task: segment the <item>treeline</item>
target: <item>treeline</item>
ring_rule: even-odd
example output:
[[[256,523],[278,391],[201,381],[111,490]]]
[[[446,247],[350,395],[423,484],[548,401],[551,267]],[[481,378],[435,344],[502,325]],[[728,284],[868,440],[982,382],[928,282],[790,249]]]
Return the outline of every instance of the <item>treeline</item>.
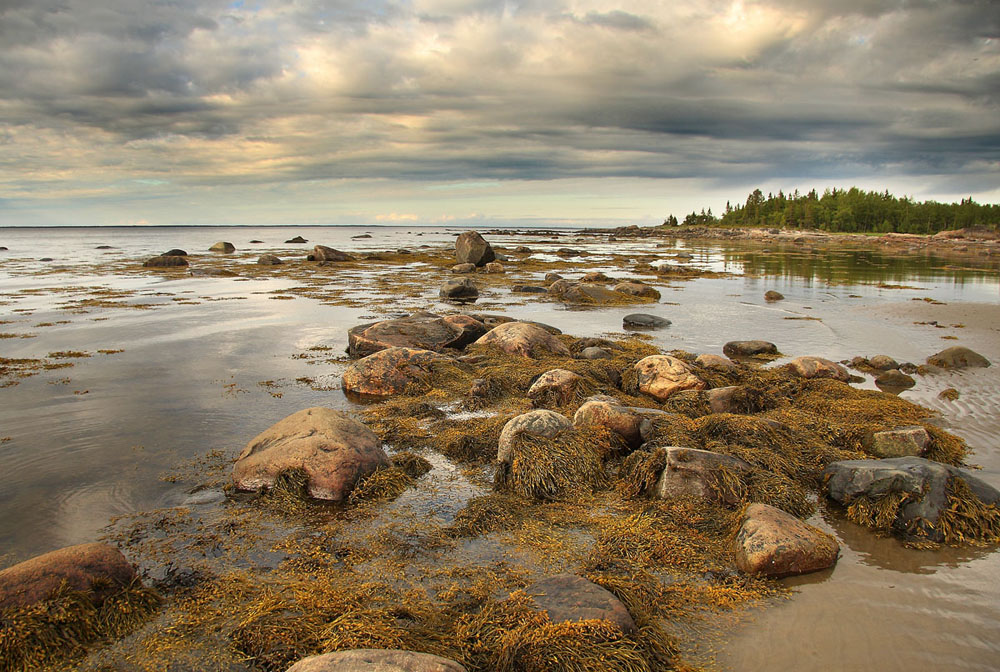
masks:
[[[828,189],[820,196],[815,190],[803,195],[796,191],[789,195],[782,193],[765,195],[758,189],[751,193],[744,204],[731,205],[727,202],[725,212],[719,217],[713,215],[711,209],[691,213],[683,220],[683,225],[817,229],[834,232],[897,233],[931,234],[944,230],[974,227],[1000,230],[1000,204],[977,204],[970,198],[957,203],[946,204],[932,201],[916,202],[906,197],[898,198],[887,192],[863,191],[852,187],[848,190]],[[672,215],[663,224],[678,225],[678,219]]]

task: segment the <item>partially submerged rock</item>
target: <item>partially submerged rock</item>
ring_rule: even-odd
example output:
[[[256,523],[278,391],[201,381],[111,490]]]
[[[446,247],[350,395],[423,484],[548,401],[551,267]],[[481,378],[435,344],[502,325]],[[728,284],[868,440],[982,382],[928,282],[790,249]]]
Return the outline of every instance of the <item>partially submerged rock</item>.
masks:
[[[773,302],[780,301],[785,299],[784,295],[779,292],[775,290],[768,290],[764,296],[765,300],[769,302]]]
[[[726,343],[723,348],[723,353],[729,358],[742,357],[746,358],[763,355],[769,356],[778,354],[778,349],[774,343],[761,340],[749,340],[745,341],[731,341]]]
[[[309,260],[320,262],[343,262],[355,260],[353,256],[342,251],[322,245],[315,245],[313,249],[313,253],[309,256]]]
[[[764,504],[754,503],[746,508],[741,526],[735,539],[734,546],[737,567],[743,572],[776,578],[807,573],[825,569],[835,564],[839,553],[839,545],[832,536],[812,526],[777,508]]]
[[[669,398],[673,394],[680,391],[693,389],[698,390],[706,388],[706,383],[697,377],[683,360],[667,355],[652,355],[642,359],[634,365],[637,387],[639,391],[662,402]]]
[[[209,249],[209,251],[216,252],[231,253],[236,250],[235,246],[231,243],[226,241],[219,241],[212,245]]]
[[[886,458],[923,455],[931,441],[931,437],[925,428],[919,425],[912,425],[873,433],[867,437],[864,443],[865,450],[876,457]]]
[[[840,364],[827,359],[811,356],[802,356],[793,359],[786,365],[799,376],[806,379],[821,378],[829,378],[845,382],[850,380],[850,373]]]
[[[440,288],[439,293],[440,298],[455,301],[474,301],[479,296],[479,290],[472,280],[467,278],[446,281]]]
[[[306,239],[301,236],[296,236],[292,238],[285,241],[286,244],[297,244],[308,243],[307,239]]]
[[[931,365],[947,369],[980,368],[990,367],[990,361],[981,355],[964,346],[954,346],[941,351],[927,358],[927,363]]]
[[[457,264],[451,267],[451,272],[457,274],[464,274],[473,273],[476,269],[476,265],[471,263],[460,263],[462,264]]]
[[[522,293],[543,294],[547,292],[547,288],[539,286],[516,284],[511,286],[510,292],[515,293]]]
[[[137,577],[135,570],[116,547],[102,543],[87,543],[63,548],[40,555],[0,571],[0,612],[9,609],[26,606],[45,600],[65,582],[69,589],[89,593],[95,601],[99,601],[109,594],[130,585]]]
[[[188,256],[188,254],[185,250],[177,248],[173,248],[165,252],[160,256]]]
[[[259,265],[280,265],[283,263],[281,259],[275,255],[271,254],[264,254],[258,258],[257,263]]]
[[[466,668],[454,661],[431,654],[399,650],[375,649],[357,649],[340,651],[304,658],[293,665],[285,672],[466,672]]]
[[[540,610],[546,612],[552,623],[604,620],[613,623],[625,634],[633,634],[636,630],[636,625],[625,605],[610,591],[580,576],[565,573],[546,578],[535,582],[526,589],[527,594],[531,596]]]
[[[456,253],[456,258],[459,263],[471,263],[477,266],[484,266],[489,263],[495,261],[496,257],[491,245],[476,231],[467,231],[458,236],[455,243]]]
[[[881,354],[872,357],[867,360],[869,367],[870,365],[873,369],[885,371],[894,369],[898,369],[899,365],[896,360],[889,356]]]
[[[299,411],[283,419],[252,439],[243,450],[234,465],[232,476],[235,486],[242,490],[256,490],[273,487],[279,474],[292,470],[302,470],[308,477],[307,490],[313,498],[337,501],[344,501],[359,481],[375,472],[378,468],[391,466],[378,437],[366,426],[343,412],[321,407],[314,407]]]
[[[372,397],[383,397],[404,394],[414,394],[428,391],[430,387],[430,379],[433,365],[438,362],[448,361],[448,357],[429,350],[403,347],[390,347],[376,352],[352,363],[342,375],[342,387],[345,392]]]
[[[448,349],[462,349],[487,333],[487,328],[483,323],[469,316],[460,314],[443,316],[422,312],[406,317],[355,326],[348,331],[348,352],[351,357],[363,357],[390,347],[403,347],[428,350],[439,352]]]
[[[633,313],[623,317],[623,328],[630,329],[651,329],[667,327],[671,325],[671,321],[662,317],[648,314],[638,313]]]
[[[657,301],[661,296],[660,292],[653,287],[640,282],[630,282],[623,282],[618,284],[613,287],[613,291],[632,296],[652,299]]]
[[[897,369],[890,369],[883,372],[876,377],[874,382],[880,389],[891,390],[902,390],[912,388],[916,383],[915,379]]]
[[[549,355],[570,356],[570,351],[560,340],[538,325],[526,322],[507,322],[494,328],[476,342],[477,345],[485,345],[497,348],[507,353],[531,358],[538,358]]]
[[[739,458],[715,452],[681,447],[670,446],[661,448],[664,453],[665,465],[656,484],[656,496],[661,499],[673,499],[679,497],[697,497],[720,502],[727,505],[734,505],[739,502],[742,489],[740,481],[750,470],[750,464]]]
[[[177,255],[161,255],[149,259],[143,263],[143,267],[154,268],[185,267],[190,265],[185,257]]]

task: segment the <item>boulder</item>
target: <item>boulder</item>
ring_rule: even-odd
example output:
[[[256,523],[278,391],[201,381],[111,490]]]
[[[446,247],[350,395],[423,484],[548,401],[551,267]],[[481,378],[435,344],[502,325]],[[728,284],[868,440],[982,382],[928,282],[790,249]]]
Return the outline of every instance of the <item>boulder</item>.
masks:
[[[671,320],[650,314],[634,313],[623,317],[623,328],[630,329],[651,329],[667,327],[671,325]]]
[[[471,263],[477,266],[483,266],[491,262],[495,261],[495,254],[490,244],[476,231],[467,231],[458,236],[455,244],[456,254],[456,258],[459,263]]]
[[[611,278],[602,272],[597,271],[584,274],[581,278],[580,281],[584,283],[603,283],[610,282]]]
[[[514,248],[513,252],[520,254],[531,254],[532,252],[531,248],[521,245],[523,246],[518,246]]]
[[[632,296],[651,299],[652,300],[659,300],[661,296],[660,292],[653,287],[640,282],[623,282],[612,287],[613,291]]]
[[[899,390],[908,389],[914,386],[916,383],[915,379],[908,375],[903,373],[897,369],[890,369],[881,373],[876,377],[874,382],[880,389]]]
[[[828,568],[836,563],[840,548],[834,537],[777,508],[764,504],[756,503],[748,506],[744,512],[741,526],[735,538],[734,546],[737,567],[745,573],[777,578],[808,573]]]
[[[262,244],[264,241],[256,239],[254,239],[249,241],[250,244]]]
[[[511,293],[534,293],[543,294],[547,292],[547,288],[538,286],[517,284],[511,286]]]
[[[478,340],[476,344],[494,347],[511,354],[532,358],[538,358],[549,355],[571,356],[570,351],[560,340],[538,325],[525,322],[508,322],[497,326]]]
[[[163,255],[159,256],[153,257],[143,263],[143,267],[154,268],[183,267],[187,267],[189,264],[187,260],[182,256]]]
[[[352,363],[342,375],[342,388],[345,392],[372,397],[383,397],[401,394],[427,392],[430,388],[429,379],[434,363],[449,360],[444,355],[428,350],[403,347],[390,347],[376,352]]]
[[[614,398],[591,398],[578,408],[573,418],[573,424],[577,426],[590,425],[602,426],[620,435],[631,448],[636,448],[643,443],[641,428],[643,417],[632,408],[620,405]]]
[[[736,368],[736,364],[726,357],[718,355],[705,353],[697,356],[695,360],[698,364],[706,368],[724,369],[731,369]]]
[[[670,499],[689,496],[718,501],[727,505],[739,504],[739,493],[724,487],[722,472],[725,470],[740,478],[751,470],[751,465],[740,458],[719,453],[696,449],[670,446],[664,448],[666,456],[665,466],[657,482],[656,495],[661,499]]]
[[[466,672],[466,668],[454,661],[431,654],[399,650],[377,649],[353,649],[313,656],[300,660],[290,667],[286,672]]]
[[[582,304],[606,304],[619,303],[627,299],[625,295],[606,288],[599,284],[585,283],[574,283],[556,295],[563,303]]]
[[[272,487],[280,473],[292,469],[302,469],[308,476],[308,491],[313,498],[337,501],[344,500],[357,483],[379,468],[390,466],[390,460],[382,448],[381,440],[366,426],[343,412],[321,407],[314,407],[299,411],[281,420],[251,440],[240,454],[233,468],[232,478],[236,488],[243,490],[258,490]]]
[[[440,298],[453,301],[473,301],[478,298],[479,292],[477,286],[468,278],[453,280],[449,280],[442,285],[439,291]]]
[[[236,249],[232,243],[224,241],[219,241],[211,246],[208,251],[217,252],[230,253],[235,251]]]
[[[894,369],[898,369],[899,365],[892,357],[880,354],[881,355],[876,355],[867,360],[869,366],[877,370],[882,370],[884,371]]]
[[[723,348],[723,353],[728,357],[752,357],[758,355],[778,355],[778,350],[775,344],[761,340],[750,340],[746,341],[731,341],[725,344]]]
[[[943,541],[943,534],[937,528],[938,516],[948,507],[947,486],[949,478],[961,478],[976,497],[985,504],[1000,504],[1000,491],[962,469],[918,457],[909,456],[876,460],[849,460],[830,463],[823,472],[824,488],[828,497],[847,507],[862,495],[873,499],[892,494],[905,494],[908,498],[899,508],[892,526],[901,531],[916,529],[935,541]]]
[[[559,406],[568,404],[575,400],[583,379],[577,374],[564,369],[552,369],[541,374],[533,383],[528,391],[528,397],[535,401],[536,405],[547,406]]]
[[[188,256],[188,254],[185,250],[177,248],[173,248],[164,253],[160,256]]]
[[[279,265],[283,263],[281,259],[275,255],[271,254],[265,254],[258,258],[257,263],[259,265]]]
[[[624,604],[608,590],[584,578],[568,573],[564,573],[546,578],[531,584],[526,590],[541,611],[546,612],[552,623],[575,622],[590,620],[603,620],[615,624],[626,636],[636,633],[636,625]]]
[[[680,359],[667,355],[652,355],[641,360],[634,365],[634,371],[636,375],[637,385],[639,391],[660,401],[664,401],[676,392],[684,390],[700,390],[706,388],[706,383],[693,374],[688,365]]]
[[[577,354],[577,358],[581,359],[590,360],[611,358],[613,356],[610,351],[602,347],[595,346],[591,346],[583,349]]]
[[[766,301],[770,302],[774,302],[784,300],[785,297],[781,293],[774,290],[770,290],[765,293],[764,297]]]
[[[71,590],[90,592],[96,602],[126,586],[136,579],[136,572],[117,548],[104,543],[88,543],[55,550],[17,564],[0,571],[0,611],[26,606],[45,600],[65,581]]]
[[[286,244],[292,243],[297,244],[307,243],[307,240],[300,236],[296,236],[292,238],[285,241]]]
[[[932,439],[924,427],[916,425],[871,433],[863,442],[865,450],[871,454],[881,458],[886,458],[922,455]]]
[[[520,434],[527,434],[549,438],[553,438],[562,431],[572,426],[571,420],[560,414],[546,409],[538,409],[511,418],[503,427],[498,442],[497,462],[501,465],[509,464],[513,456],[513,439]]]
[[[436,351],[440,352],[446,349],[462,349],[487,333],[487,328],[483,323],[469,316],[460,314],[441,316],[430,313],[416,313],[407,317],[355,326],[348,331],[348,353],[352,358],[364,357],[390,347],[402,347]]]
[[[576,249],[563,247],[556,250],[556,254],[560,256],[573,257],[578,257],[585,256],[584,252]]]
[[[483,272],[491,274],[497,274],[504,273],[504,268],[502,264],[496,261],[485,264],[482,268]]]
[[[927,363],[939,367],[947,369],[980,368],[988,367],[992,364],[986,358],[970,349],[963,346],[954,346],[937,353],[927,358]]]
[[[315,245],[310,259],[319,262],[342,262],[354,260],[354,257],[346,253],[336,249],[321,245]]]
[[[451,272],[455,274],[465,274],[474,272],[476,269],[476,265],[469,263],[460,263],[462,264],[457,264],[451,267]]]
[[[829,378],[845,382],[850,380],[850,373],[840,364],[820,357],[803,356],[792,359],[787,365],[793,371],[802,378],[810,379],[817,378]]]
[[[239,277],[237,273],[229,269],[215,268],[208,267],[210,268],[192,268],[190,271],[190,275],[194,277]]]
[[[557,273],[550,272],[545,274],[544,279],[547,282],[552,283],[563,279],[563,277]]]
[[[706,400],[712,413],[741,413],[735,399],[737,393],[742,391],[744,388],[740,386],[727,386],[723,387],[709,389],[705,393]]]

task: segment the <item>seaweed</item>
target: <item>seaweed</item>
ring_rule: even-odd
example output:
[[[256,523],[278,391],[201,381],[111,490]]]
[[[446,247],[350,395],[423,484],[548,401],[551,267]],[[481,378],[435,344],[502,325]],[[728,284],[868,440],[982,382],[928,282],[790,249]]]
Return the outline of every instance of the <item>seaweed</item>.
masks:
[[[497,489],[506,489],[527,497],[545,499],[554,499],[574,491],[595,489],[607,485],[602,460],[622,446],[623,441],[620,436],[604,427],[596,426],[567,428],[552,438],[523,433],[513,436],[510,462],[498,466],[494,482]]]

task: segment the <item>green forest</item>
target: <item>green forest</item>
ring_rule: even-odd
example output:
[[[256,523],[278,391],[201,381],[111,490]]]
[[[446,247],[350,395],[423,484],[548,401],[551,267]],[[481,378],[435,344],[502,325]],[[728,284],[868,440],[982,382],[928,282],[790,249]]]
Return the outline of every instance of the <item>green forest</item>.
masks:
[[[794,193],[787,195],[782,192],[764,195],[760,189],[754,190],[743,204],[727,204],[722,217],[714,215],[710,209],[689,213],[681,223],[672,215],[663,223],[668,226],[685,225],[739,227],[759,227],[816,229],[833,232],[934,234],[939,231],[966,228],[1000,229],[1000,204],[977,204],[970,198],[957,203],[917,202],[907,197],[898,198],[887,192],[864,191],[852,188],[847,190],[828,189],[819,196],[814,189],[806,194]]]

